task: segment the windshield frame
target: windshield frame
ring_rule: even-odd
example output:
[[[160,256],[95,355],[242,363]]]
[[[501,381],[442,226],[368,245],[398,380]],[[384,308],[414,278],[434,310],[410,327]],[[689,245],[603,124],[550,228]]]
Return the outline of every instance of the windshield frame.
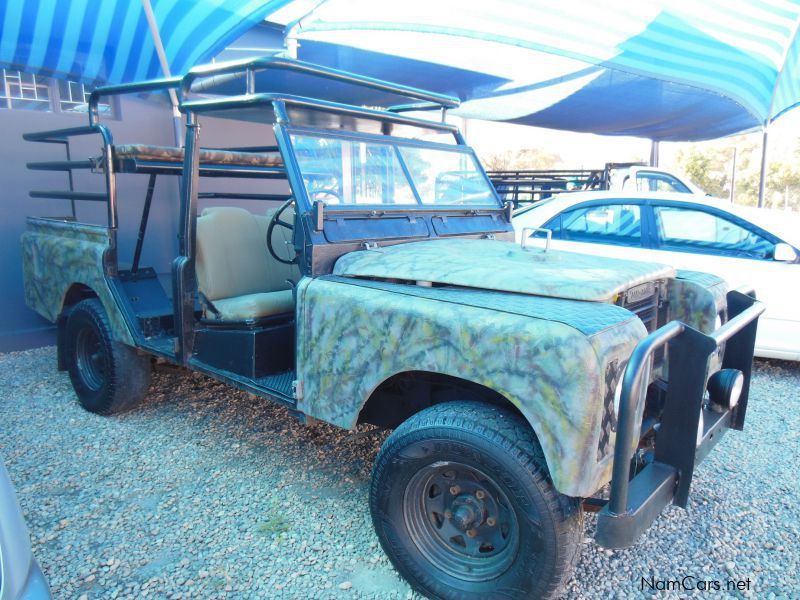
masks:
[[[311,136],[388,145],[394,148],[397,155],[402,156],[400,149],[404,146],[439,150],[464,154],[472,157],[478,174],[483,177],[496,203],[476,204],[425,204],[420,202],[417,187],[407,170],[405,162],[400,158],[402,166],[414,195],[419,202],[415,204],[365,204],[325,205],[325,213],[362,213],[367,212],[373,214],[417,212],[468,212],[504,211],[503,204],[485,171],[473,148],[463,143],[463,137],[453,132],[455,143],[449,144],[388,135],[380,135],[342,130],[331,130],[288,125],[276,125],[276,137],[281,145],[290,181],[301,214],[313,209],[303,178],[303,172],[300,166],[291,137],[293,135]]]

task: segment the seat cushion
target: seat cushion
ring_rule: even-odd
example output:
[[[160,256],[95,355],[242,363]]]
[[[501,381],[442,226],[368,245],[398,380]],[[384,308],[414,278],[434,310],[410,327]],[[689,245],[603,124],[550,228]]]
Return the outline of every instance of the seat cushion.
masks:
[[[215,315],[211,311],[207,311],[207,318],[212,319],[237,321],[260,318],[294,312],[294,302],[292,289],[273,292],[254,293],[225,299],[219,299],[212,302],[219,314]]]

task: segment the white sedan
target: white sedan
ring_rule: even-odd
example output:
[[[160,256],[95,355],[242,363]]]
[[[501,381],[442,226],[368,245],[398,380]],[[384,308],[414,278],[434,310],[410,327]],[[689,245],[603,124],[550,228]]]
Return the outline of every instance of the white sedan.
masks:
[[[800,216],[792,213],[737,207],[725,202],[695,195],[668,193],[580,192],[562,194],[522,209],[514,214],[513,223],[519,242],[525,228],[542,228],[552,231],[552,248],[605,256],[664,263],[678,268],[713,273],[726,280],[730,288],[747,285],[755,287],[757,297],[766,304],[766,311],[759,321],[756,348],[756,356],[800,361]],[[541,244],[542,232],[525,231],[529,244]]]

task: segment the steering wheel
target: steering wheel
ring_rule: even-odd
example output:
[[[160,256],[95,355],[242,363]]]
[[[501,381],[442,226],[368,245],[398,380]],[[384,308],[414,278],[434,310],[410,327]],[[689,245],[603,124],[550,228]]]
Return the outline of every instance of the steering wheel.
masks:
[[[285,211],[294,203],[294,198],[288,198],[277,210],[272,217],[269,224],[266,235],[266,243],[268,251],[274,259],[281,263],[290,265],[298,263],[298,258],[296,254],[292,259],[286,259],[279,256],[276,252],[272,243],[273,233],[276,225],[286,229],[293,234],[294,230],[294,225],[280,218]]]

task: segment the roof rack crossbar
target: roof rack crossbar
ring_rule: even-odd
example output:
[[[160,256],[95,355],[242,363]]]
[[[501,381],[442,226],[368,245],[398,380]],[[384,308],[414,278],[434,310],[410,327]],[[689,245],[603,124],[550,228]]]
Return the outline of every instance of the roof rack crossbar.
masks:
[[[120,84],[111,85],[99,87],[91,92],[88,107],[90,125],[95,125],[99,119],[98,103],[101,97],[117,95],[158,91],[165,91],[179,88],[183,78],[179,76],[174,77],[163,78]]]
[[[321,110],[328,112],[357,116],[400,124],[404,124],[454,133],[458,130],[455,125],[410,117],[401,114],[329,101],[315,99],[299,96],[269,93],[258,93],[256,94],[184,101],[181,106],[181,111],[197,113],[217,111],[248,107],[271,103],[282,102],[288,105]]]
[[[244,76],[246,81],[245,92],[249,95],[256,93],[254,76],[256,72],[268,70],[286,70],[386,92],[407,98],[433,104],[437,107],[456,108],[461,103],[458,99],[451,96],[430,92],[416,88],[301,61],[273,56],[207,65],[194,68],[184,76],[181,88],[181,93],[184,100],[194,91],[202,91],[219,83],[219,79],[213,79],[221,75]],[[200,80],[210,78],[206,85]]]
[[[29,192],[29,197],[34,198],[61,199],[70,200],[77,200],[96,201],[107,202],[109,198],[108,194],[103,192],[83,192],[64,190],[36,190]]]
[[[75,136],[96,134],[101,136],[105,145],[109,145],[113,142],[110,132],[102,125],[94,124],[92,125],[75,127],[53,130],[23,133],[23,139],[27,141],[50,143],[66,143],[70,137]]]
[[[80,169],[91,169],[95,167],[94,162],[90,159],[84,159],[82,160],[50,161],[29,162],[25,164],[27,168],[33,170],[58,171],[68,171]]]
[[[421,103],[412,103],[395,105],[387,108],[388,111],[397,113],[406,112],[411,112],[433,110],[438,110],[442,108],[442,105],[430,102],[423,102]]]

